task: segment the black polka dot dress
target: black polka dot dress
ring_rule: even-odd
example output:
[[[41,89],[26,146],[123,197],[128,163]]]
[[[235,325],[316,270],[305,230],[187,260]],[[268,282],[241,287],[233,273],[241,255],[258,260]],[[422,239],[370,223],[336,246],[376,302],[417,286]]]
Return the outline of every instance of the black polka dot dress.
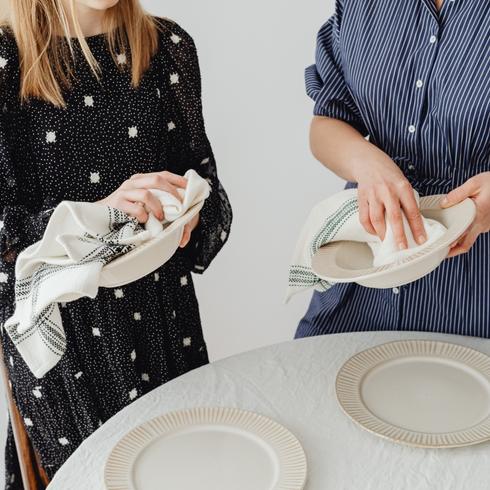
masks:
[[[166,170],[182,175],[191,167],[210,182],[212,191],[202,210],[199,224],[186,248],[180,249],[168,263],[142,279],[123,287],[102,289],[94,300],[86,298],[60,306],[67,339],[67,351],[57,366],[39,380],[32,375],[3,329],[2,342],[12,390],[29,435],[50,478],[81,442],[109,418],[134,400],[167,381],[208,362],[191,272],[203,272],[227,240],[232,218],[229,201],[218,179],[214,157],[206,135],[202,116],[200,76],[195,46],[189,35],[176,24],[160,19],[159,48],[138,88],[131,88],[130,53],[128,49],[112,58],[104,35],[88,37],[87,41],[102,70],[100,81],[93,76],[78,47],[75,51],[75,80],[71,89],[64,92],[67,108],[57,108],[41,100],[32,100],[23,106],[19,102],[19,61],[15,40],[5,27],[0,34],[0,174],[2,191],[0,195],[0,280],[1,324],[13,313],[14,269],[16,257],[22,249],[41,238],[53,208],[62,200],[94,202],[108,195],[134,174]],[[13,440],[10,432],[6,455],[7,489],[22,489]]]

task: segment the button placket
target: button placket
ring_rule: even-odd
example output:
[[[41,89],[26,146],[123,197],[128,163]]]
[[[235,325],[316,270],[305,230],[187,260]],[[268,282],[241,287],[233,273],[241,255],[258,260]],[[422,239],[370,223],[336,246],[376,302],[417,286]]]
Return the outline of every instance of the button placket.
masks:
[[[429,28],[430,37],[429,38],[428,48],[430,51],[423,56],[423,61],[425,61],[420,68],[420,72],[418,77],[414,83],[414,90],[423,97],[425,95],[426,97],[426,90],[422,90],[422,87],[427,83],[428,75],[431,66],[434,62],[434,58],[437,52],[436,46],[438,41],[439,25],[436,20],[435,27],[433,23]],[[407,132],[410,137],[414,136],[418,129],[417,125],[421,120],[421,113],[423,105],[423,98],[418,98],[419,105],[412,117],[413,117],[412,121],[409,121],[406,127]],[[412,164],[407,167],[411,172],[416,168]],[[423,75],[424,71],[426,74],[425,78]]]
[[[401,292],[400,287],[394,287],[392,288],[387,290],[387,294],[386,298],[391,307],[395,309],[398,313],[399,315],[399,310],[402,305],[402,296]]]

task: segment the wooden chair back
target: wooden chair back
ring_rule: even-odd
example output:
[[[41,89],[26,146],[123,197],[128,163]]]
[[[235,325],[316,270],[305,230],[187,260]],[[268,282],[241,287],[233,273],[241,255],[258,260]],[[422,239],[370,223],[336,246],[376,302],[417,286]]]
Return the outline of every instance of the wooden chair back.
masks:
[[[0,341],[0,368],[4,389],[7,399],[9,415],[13,431],[16,448],[20,467],[24,490],[44,490],[49,483],[49,479],[41,465],[38,457],[33,448],[25,428],[24,422],[13,397],[10,387],[2,346]]]

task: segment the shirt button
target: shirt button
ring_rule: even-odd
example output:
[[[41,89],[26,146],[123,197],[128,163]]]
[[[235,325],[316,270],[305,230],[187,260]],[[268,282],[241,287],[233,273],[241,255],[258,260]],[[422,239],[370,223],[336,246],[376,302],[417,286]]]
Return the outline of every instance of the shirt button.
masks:
[[[414,133],[416,131],[416,127],[414,125],[410,125],[408,126],[408,130],[410,133]]]
[[[415,168],[416,167],[412,164],[409,164],[408,167],[409,170],[413,171]]]
[[[437,41],[437,37],[435,35],[431,35],[431,36],[429,40],[430,43],[433,44]]]
[[[399,294],[400,291],[399,288],[395,287],[392,289],[393,294]]]
[[[417,88],[421,88],[423,85],[423,81],[420,79],[416,81],[416,86]]]

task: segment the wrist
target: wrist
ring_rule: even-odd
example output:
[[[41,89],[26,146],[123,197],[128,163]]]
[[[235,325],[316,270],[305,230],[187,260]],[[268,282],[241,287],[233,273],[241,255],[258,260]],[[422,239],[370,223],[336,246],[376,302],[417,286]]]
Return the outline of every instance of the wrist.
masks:
[[[358,184],[362,184],[363,182],[375,180],[383,180],[387,178],[398,180],[400,178],[404,175],[394,161],[385,153],[373,145],[371,150],[363,153],[362,158],[360,156],[353,159],[352,164],[352,170],[355,180]]]
[[[364,140],[358,144],[353,145],[350,150],[349,167],[352,180],[357,183],[361,183],[374,173],[378,173],[379,163],[381,157],[380,153],[385,156],[376,146]]]

